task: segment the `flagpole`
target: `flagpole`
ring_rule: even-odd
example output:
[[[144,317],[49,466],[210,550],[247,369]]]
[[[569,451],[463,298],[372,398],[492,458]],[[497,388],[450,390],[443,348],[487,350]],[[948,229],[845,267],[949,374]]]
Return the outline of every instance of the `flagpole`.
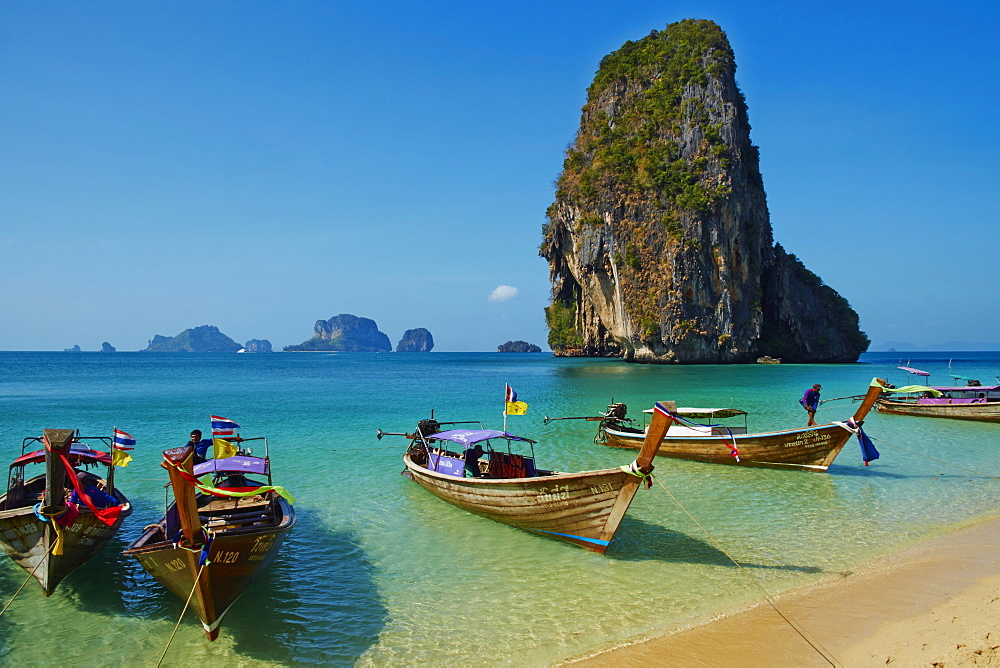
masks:
[[[505,397],[504,401],[503,420],[503,430],[505,434],[507,431],[507,413],[506,409],[507,389],[508,386],[505,382]]]
[[[117,426],[113,426],[113,432],[109,454],[111,460],[111,464],[109,467],[108,479],[107,481],[109,490],[107,490],[109,494],[114,495],[114,481],[115,465],[114,460],[115,458]]]

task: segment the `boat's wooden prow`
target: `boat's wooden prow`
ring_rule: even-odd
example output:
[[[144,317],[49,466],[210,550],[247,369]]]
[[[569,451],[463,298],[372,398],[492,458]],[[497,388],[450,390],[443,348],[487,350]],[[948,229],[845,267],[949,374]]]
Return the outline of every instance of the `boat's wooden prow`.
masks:
[[[863,421],[874,405],[884,390],[885,380],[874,377],[867,392],[853,417],[853,421],[856,423]]]

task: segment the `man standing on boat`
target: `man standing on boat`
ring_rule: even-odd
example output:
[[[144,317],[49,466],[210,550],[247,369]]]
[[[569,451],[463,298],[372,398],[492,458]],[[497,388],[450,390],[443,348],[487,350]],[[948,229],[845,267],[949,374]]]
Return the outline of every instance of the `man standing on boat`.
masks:
[[[800,402],[809,415],[807,426],[813,426],[817,424],[814,418],[820,402],[820,396],[821,384],[817,383],[810,389],[806,391]]]
[[[189,442],[186,444],[194,447],[194,463],[197,464],[206,461],[207,449],[213,445],[212,439],[202,439],[202,432],[196,429],[191,432]]]

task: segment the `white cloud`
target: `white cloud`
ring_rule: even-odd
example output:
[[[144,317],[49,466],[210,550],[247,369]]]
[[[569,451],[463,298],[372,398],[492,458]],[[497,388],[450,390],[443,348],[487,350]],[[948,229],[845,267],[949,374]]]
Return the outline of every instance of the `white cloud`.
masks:
[[[519,296],[520,292],[516,287],[505,285],[500,285],[492,291],[488,298],[489,301],[494,302],[502,302],[513,298]]]

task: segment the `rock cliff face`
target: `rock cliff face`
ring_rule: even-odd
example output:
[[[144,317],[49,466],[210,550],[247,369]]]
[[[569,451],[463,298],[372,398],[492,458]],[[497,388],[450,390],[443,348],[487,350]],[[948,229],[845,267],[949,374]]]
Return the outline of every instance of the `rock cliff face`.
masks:
[[[167,337],[156,334],[144,351],[151,352],[236,352],[242,347],[214,326],[204,325],[192,329],[188,329],[174,337]]]
[[[773,241],[757,148],[750,142],[747,106],[736,84],[734,55],[723,31],[710,20],[683,20],[605,56],[589,90],[576,140],[567,152],[554,203],[549,209],[540,254],[549,261],[553,303],[546,310],[550,347],[561,356],[620,356],[630,361],[665,363],[746,363],[766,354],[788,362],[854,362],[869,344],[849,303]]]
[[[433,348],[434,344],[432,335],[427,329],[423,328],[406,330],[402,338],[397,345],[396,352],[430,352]]]
[[[386,352],[391,352],[392,348],[388,336],[378,330],[377,324],[373,320],[348,314],[341,314],[326,320],[318,320],[314,327],[315,336],[301,344],[284,347],[285,351],[299,352],[306,351]]]

